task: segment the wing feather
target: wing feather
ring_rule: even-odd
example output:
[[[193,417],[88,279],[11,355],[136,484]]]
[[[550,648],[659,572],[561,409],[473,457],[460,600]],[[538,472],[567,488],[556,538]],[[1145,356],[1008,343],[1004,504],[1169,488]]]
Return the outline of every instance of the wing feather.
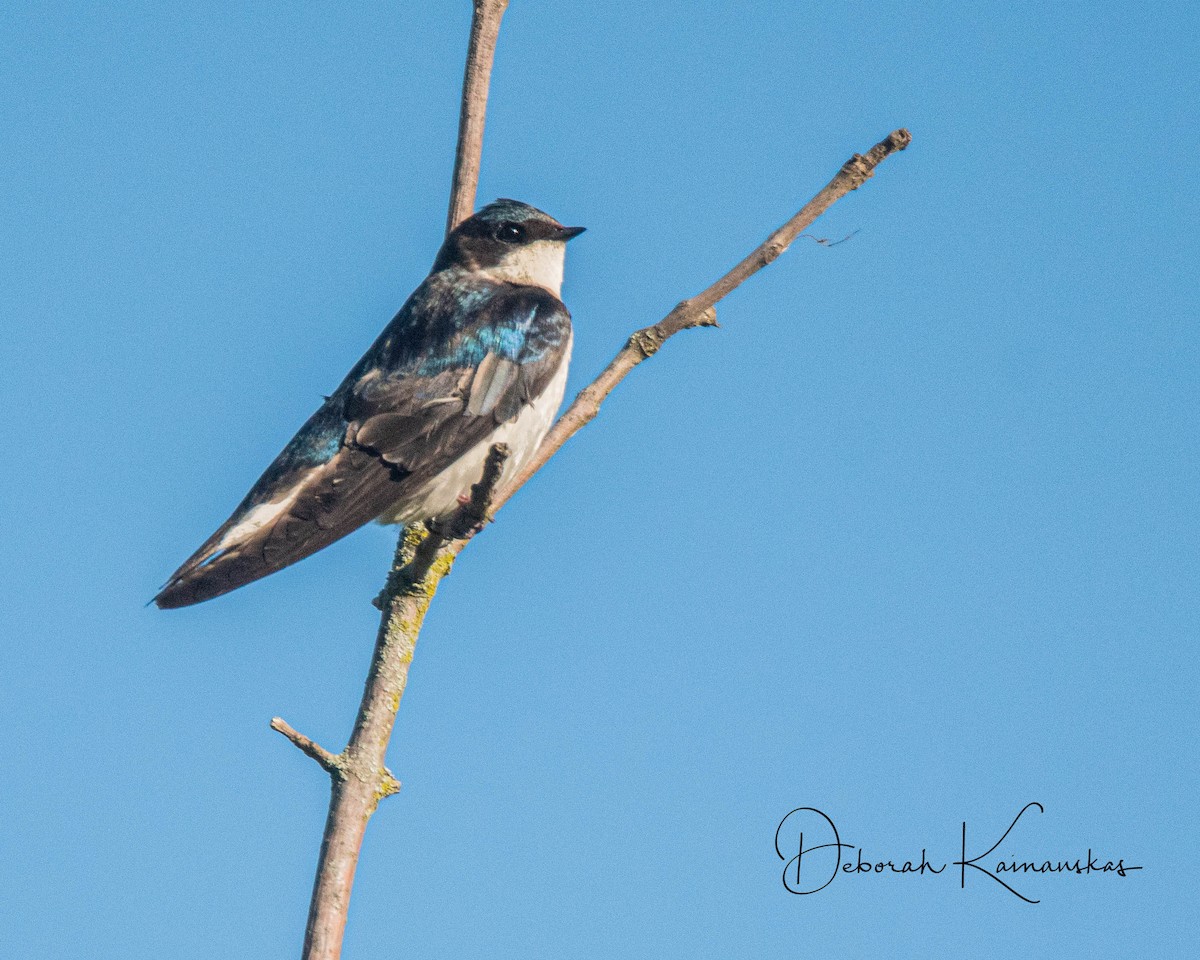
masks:
[[[464,318],[461,280],[450,296],[436,286],[441,274],[435,274],[419,289],[350,374],[279,455],[229,519],[176,572],[154,601],[162,608],[181,607],[215,597],[295,563],[388,511],[490,435],[498,423],[510,421],[545,388],[562,362],[571,320],[559,300],[540,288],[490,282]]]
[[[474,416],[482,416],[493,412],[510,392],[520,376],[521,367],[516,361],[499,356],[493,351],[489,351],[477,369],[470,388],[470,400],[467,406],[467,412]],[[503,423],[506,418],[496,418]]]

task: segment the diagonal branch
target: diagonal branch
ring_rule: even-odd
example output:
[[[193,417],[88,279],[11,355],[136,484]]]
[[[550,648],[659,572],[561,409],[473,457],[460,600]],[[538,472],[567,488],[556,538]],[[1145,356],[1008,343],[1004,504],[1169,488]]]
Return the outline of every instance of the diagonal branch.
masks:
[[[580,429],[596,416],[603,401],[634,367],[657,352],[665,341],[686,328],[716,325],[715,304],[760,269],[775,260],[803,230],[840,197],[862,185],[885,157],[906,147],[912,138],[901,128],[863,155],[854,155],[815,198],[712,286],[679,304],[658,323],[635,332],[602,373],[582,391],[550,431],[530,463],[502,489],[497,486],[509,451],[501,444],[491,448],[480,480],[452,518],[436,526],[413,524],[402,533],[384,589],[375,601],[382,613],[374,653],[351,738],[345,750],[335,756],[276,717],[270,725],[330,773],[332,791],[305,936],[303,960],[339,960],[354,877],[366,825],[381,800],[401,788],[384,761],[423,620],[439,583],[472,536]],[[460,123],[447,232],[472,213],[477,185],[490,74],[499,27],[509,0],[476,0],[465,75]]]
[[[715,305],[754,274],[778,258],[794,240],[838,199],[859,187],[873,176],[875,168],[891,154],[905,149],[912,140],[907,129],[897,129],[863,155],[855,154],[813,199],[721,278],[697,295],[681,302],[657,323],[633,333],[623,348],[596,379],[584,388],[552,428],[531,460],[496,497],[496,511],[522,486],[577,432],[598,414],[601,403],[634,367],[657,352],[666,340],[685,329],[716,325]]]

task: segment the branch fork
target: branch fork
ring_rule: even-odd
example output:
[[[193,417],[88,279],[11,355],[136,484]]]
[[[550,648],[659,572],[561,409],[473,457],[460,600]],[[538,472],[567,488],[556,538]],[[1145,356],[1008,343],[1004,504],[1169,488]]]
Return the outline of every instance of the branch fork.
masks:
[[[375,648],[355,726],[345,750],[335,755],[276,716],[270,726],[322,767],[331,777],[331,798],[306,930],[303,960],[339,960],[354,876],[366,824],[381,799],[398,792],[401,786],[384,762],[422,622],[442,577],[448,575],[459,552],[492,517],[577,431],[597,416],[602,402],[635,366],[655,355],[669,338],[685,329],[717,325],[715,304],[751,276],[780,256],[802,232],[839,198],[865,184],[882,160],[910,145],[909,131],[899,128],[863,155],[855,154],[811,201],[708,289],[680,302],[659,322],[634,332],[607,367],[581,392],[553,426],[534,455],[513,478],[500,485],[509,450],[502,444],[493,445],[470,495],[448,519],[407,526],[397,546],[385,587],[373,603],[382,613]],[[447,233],[474,211],[490,75],[500,23],[510,0],[473,0],[474,12],[464,82],[458,144],[447,225]]]

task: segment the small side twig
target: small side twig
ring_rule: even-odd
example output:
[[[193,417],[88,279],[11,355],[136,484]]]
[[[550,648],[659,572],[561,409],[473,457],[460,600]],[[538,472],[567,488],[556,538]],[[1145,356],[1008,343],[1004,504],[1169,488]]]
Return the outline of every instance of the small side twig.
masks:
[[[270,723],[271,728],[284,736],[303,752],[314,760],[324,769],[332,775],[336,775],[340,772],[339,765],[339,757],[324,748],[306,736],[298,732],[280,717],[274,717]]]
[[[797,239],[809,239],[819,245],[826,247],[831,247],[843,244],[853,238],[859,231],[856,229],[840,239],[836,240],[826,237],[818,237],[812,234],[806,233],[801,233]]]

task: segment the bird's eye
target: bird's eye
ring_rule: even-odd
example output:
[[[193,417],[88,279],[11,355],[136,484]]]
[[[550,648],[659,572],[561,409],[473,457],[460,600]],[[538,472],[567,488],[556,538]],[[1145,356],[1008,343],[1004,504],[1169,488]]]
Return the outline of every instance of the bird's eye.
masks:
[[[512,223],[503,223],[497,230],[496,236],[499,240],[509,243],[515,243],[521,241],[525,235],[525,231],[523,227],[518,224]]]

